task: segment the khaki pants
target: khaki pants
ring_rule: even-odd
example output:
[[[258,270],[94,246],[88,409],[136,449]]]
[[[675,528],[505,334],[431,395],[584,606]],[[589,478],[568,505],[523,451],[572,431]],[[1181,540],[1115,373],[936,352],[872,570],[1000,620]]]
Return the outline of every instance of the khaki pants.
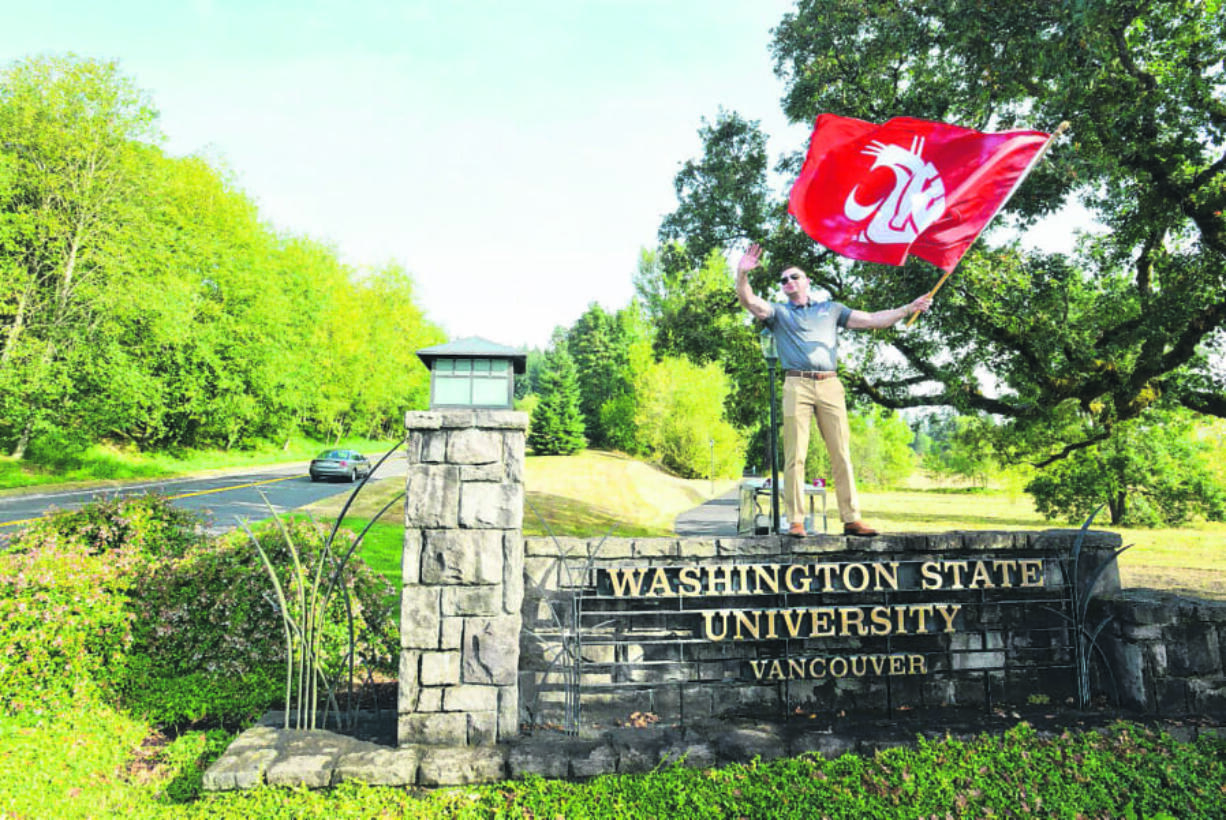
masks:
[[[804,488],[804,469],[810,434],[811,419],[816,415],[817,424],[830,458],[840,517],[845,524],[861,519],[850,456],[850,435],[846,409],[844,389],[838,377],[819,381],[798,377],[787,377],[783,389],[784,462],[785,468],[785,500],[792,523],[803,522],[806,512]]]

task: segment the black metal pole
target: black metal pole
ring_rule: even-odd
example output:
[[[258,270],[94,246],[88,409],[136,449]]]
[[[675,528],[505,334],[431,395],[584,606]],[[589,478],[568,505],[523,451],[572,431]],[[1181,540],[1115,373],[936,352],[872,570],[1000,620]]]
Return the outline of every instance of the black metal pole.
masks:
[[[770,408],[769,419],[770,427],[769,436],[770,442],[769,451],[771,463],[771,522],[768,532],[778,534],[779,510],[778,465],[777,450],[778,444],[776,430],[776,366],[778,361],[774,358],[770,358]]]

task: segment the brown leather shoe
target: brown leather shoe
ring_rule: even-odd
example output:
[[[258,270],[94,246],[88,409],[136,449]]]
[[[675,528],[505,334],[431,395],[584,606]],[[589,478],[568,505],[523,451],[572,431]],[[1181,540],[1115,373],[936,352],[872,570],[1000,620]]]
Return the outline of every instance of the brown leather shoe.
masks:
[[[843,532],[845,536],[850,536],[869,537],[878,535],[878,532],[867,525],[862,521],[857,521],[844,524]]]
[[[805,537],[807,534],[805,530],[803,522],[795,522],[790,525],[788,535],[795,537]]]

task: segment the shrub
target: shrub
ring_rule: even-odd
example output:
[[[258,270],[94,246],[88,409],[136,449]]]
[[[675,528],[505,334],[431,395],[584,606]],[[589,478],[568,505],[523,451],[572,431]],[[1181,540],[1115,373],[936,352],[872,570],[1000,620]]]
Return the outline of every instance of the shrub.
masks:
[[[41,521],[18,537],[0,556],[0,707],[7,713],[45,714],[79,698],[119,699],[132,710],[158,722],[240,721],[252,718],[284,696],[286,642],[272,585],[257,551],[244,533],[210,541],[198,535],[195,516],[172,508],[164,498],[144,497],[101,502]],[[347,564],[343,580],[353,617],[357,662],[381,671],[392,671],[397,654],[397,628],[386,601],[392,590],[386,581],[355,557]],[[330,679],[347,672],[349,636],[345,596],[338,593],[324,615],[322,656]],[[312,567],[323,548],[324,534],[310,522],[289,523],[289,535]],[[256,533],[285,585],[291,561],[282,535],[269,526]],[[344,555],[355,538],[343,529],[332,546]]]
[[[163,722],[213,720],[234,721],[254,716],[284,696],[286,652],[285,634],[272,584],[257,551],[245,533],[233,533],[188,556],[149,563],[133,603],[137,615],[134,650],[139,658],[128,703],[142,714]],[[345,566],[344,581],[354,622],[356,663],[382,671],[391,671],[397,654],[397,627],[385,601],[391,590],[386,581],[355,557]],[[347,673],[349,636],[344,595],[336,594],[324,615],[322,657],[328,679],[335,681]],[[277,571],[293,612],[298,607],[289,578],[292,562],[285,539],[274,525],[258,529],[255,534]],[[326,533],[308,521],[291,521],[285,526],[306,567],[314,567],[323,547]],[[342,529],[332,547],[343,556],[355,536]]]
[[[129,596],[134,566],[140,559],[135,550],[121,546],[101,553],[82,539],[47,528],[23,535],[8,552],[0,555],[0,648],[0,707],[5,713],[38,715],[61,710],[70,700],[112,695],[127,677],[127,653],[132,641]]]

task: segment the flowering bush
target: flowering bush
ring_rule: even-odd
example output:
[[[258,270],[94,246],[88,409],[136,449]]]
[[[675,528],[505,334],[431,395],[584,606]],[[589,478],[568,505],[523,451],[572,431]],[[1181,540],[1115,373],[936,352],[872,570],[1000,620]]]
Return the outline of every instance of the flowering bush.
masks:
[[[114,693],[127,677],[127,654],[132,642],[129,594],[133,566],[141,560],[135,550],[120,547],[101,554],[81,540],[47,529],[24,535],[17,548],[0,555],[0,675],[0,709],[6,712],[40,715],[60,708],[71,699]]]
[[[241,533],[210,541],[199,535],[195,517],[171,508],[166,500],[147,497],[104,502],[46,519],[20,535],[0,557],[0,710],[41,714],[78,697],[117,698],[135,711],[161,723],[250,719],[284,696],[286,639],[271,581],[253,544]],[[391,587],[355,557],[349,561],[342,578],[353,620],[357,663],[382,671],[394,671],[398,632],[388,604]],[[347,670],[349,634],[345,595],[338,589],[323,616],[321,657],[330,679]],[[288,593],[291,559],[284,537],[272,526],[256,533],[276,569],[293,609],[298,597]],[[305,565],[313,568],[323,548],[324,534],[305,521],[286,525]],[[342,530],[332,547],[344,555],[354,535]]]

